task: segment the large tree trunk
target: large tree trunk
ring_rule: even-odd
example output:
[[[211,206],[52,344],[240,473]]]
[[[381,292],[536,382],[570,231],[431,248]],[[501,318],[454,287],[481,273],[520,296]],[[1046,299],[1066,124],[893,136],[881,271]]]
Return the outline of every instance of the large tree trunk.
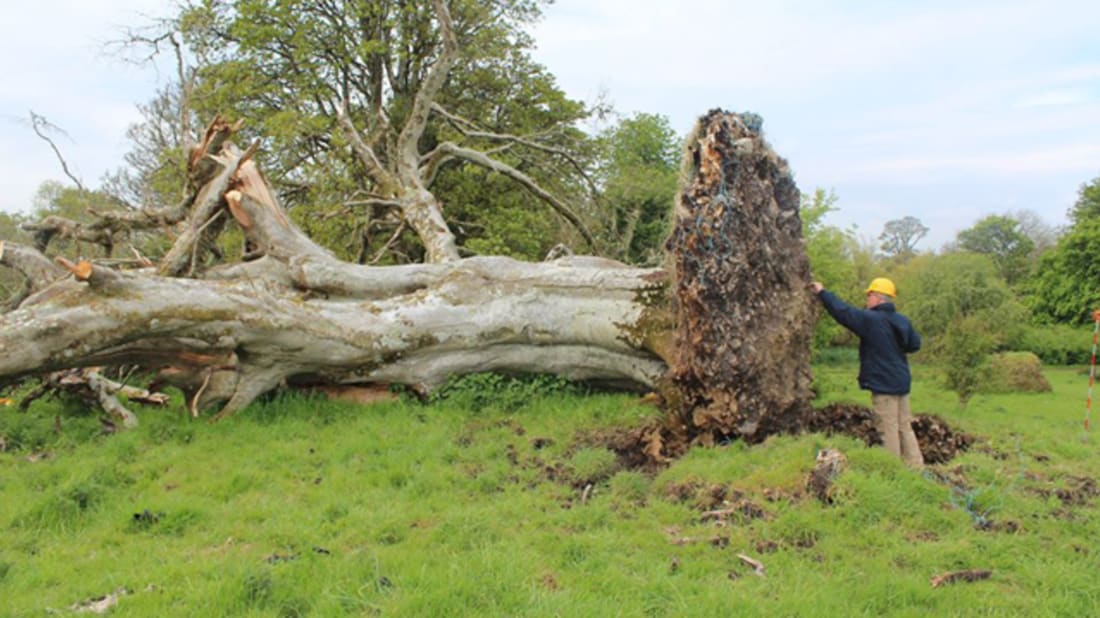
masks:
[[[625,267],[599,259],[567,258],[539,265],[494,256],[438,265],[366,267],[304,257],[287,261],[269,256],[213,274],[222,278],[203,280],[161,277],[149,272],[118,272],[94,266],[82,281],[70,279],[53,285],[0,319],[0,377],[87,365],[126,364],[174,368],[168,380],[186,388],[198,409],[220,403],[224,412],[232,412],[286,381],[314,383],[404,383],[431,390],[451,375],[480,371],[546,371],[584,380],[597,380],[640,389],[655,383],[665,367],[640,341],[632,340],[627,326],[638,323],[647,309],[634,299],[646,290],[660,291],[666,285],[660,272]]]
[[[343,262],[305,236],[290,222],[255,163],[228,140],[235,127],[216,122],[191,161],[195,183],[191,219],[158,266],[124,272],[89,263],[61,263],[73,275],[41,286],[15,310],[0,317],[0,379],[72,367],[133,364],[160,370],[161,381],[181,387],[193,412],[218,407],[223,415],[239,410],[260,395],[285,384],[400,383],[431,391],[452,375],[481,371],[546,372],[638,390],[659,389],[671,414],[660,439],[711,441],[719,436],[759,437],[797,425],[809,409],[809,331],[814,313],[805,254],[801,249],[797,192],[784,163],[736,114],[713,112],[705,118],[688,148],[692,181],[684,190],[677,212],[677,227],[669,243],[675,277],[668,270],[635,268],[597,257],[571,257],[538,264],[499,257],[484,257],[380,268]],[[233,221],[244,230],[247,261],[203,270],[212,232]],[[30,248],[9,248],[7,260],[36,281],[62,273]]]

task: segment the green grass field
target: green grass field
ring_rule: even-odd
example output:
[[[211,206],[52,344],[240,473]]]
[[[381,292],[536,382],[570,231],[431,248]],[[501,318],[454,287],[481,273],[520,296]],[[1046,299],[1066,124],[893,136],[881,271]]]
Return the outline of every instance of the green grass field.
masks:
[[[975,449],[947,464],[913,472],[883,451],[842,436],[781,436],[752,447],[739,443],[692,451],[655,477],[619,468],[611,452],[576,441],[583,432],[633,426],[658,413],[629,396],[537,392],[521,397],[452,398],[425,405],[410,400],[361,406],[302,397],[269,400],[217,425],[188,419],[180,409],[140,411],[139,429],[103,437],[94,418],[51,402],[36,402],[29,413],[0,407],[0,615],[70,614],[80,602],[121,590],[114,616],[1100,616],[1100,518],[1097,514],[1097,437],[1082,428],[1087,378],[1079,369],[1046,369],[1053,393],[976,396],[965,410],[936,385],[934,369],[917,366],[913,411],[938,414],[955,428],[980,437]],[[850,459],[828,506],[803,493],[805,477],[822,447],[840,448]],[[867,403],[854,384],[854,364],[817,367],[820,404],[835,400]],[[930,577],[963,569],[989,569],[989,579],[931,587]],[[735,513],[716,522],[703,513],[725,506]],[[739,553],[762,562],[766,572],[757,576]]]

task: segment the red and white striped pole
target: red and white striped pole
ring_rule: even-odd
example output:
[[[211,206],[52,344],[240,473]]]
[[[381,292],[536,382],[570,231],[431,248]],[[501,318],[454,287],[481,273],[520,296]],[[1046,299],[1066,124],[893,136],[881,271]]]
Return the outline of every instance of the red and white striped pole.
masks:
[[[1098,342],[1100,342],[1100,309],[1093,311],[1093,318],[1095,323],[1093,337],[1090,366],[1088,393],[1086,403],[1086,416],[1084,422],[1085,431],[1089,429],[1091,410],[1091,404],[1095,377],[1096,357]]]

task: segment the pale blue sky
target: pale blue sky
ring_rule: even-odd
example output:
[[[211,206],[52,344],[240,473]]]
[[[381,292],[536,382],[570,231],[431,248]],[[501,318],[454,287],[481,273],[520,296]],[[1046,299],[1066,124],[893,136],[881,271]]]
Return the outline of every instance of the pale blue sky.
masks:
[[[767,139],[790,163],[801,189],[834,188],[841,208],[829,221],[839,225],[858,224],[861,237],[876,237],[887,220],[913,215],[932,230],[919,247],[936,248],[985,215],[1030,208],[1052,224],[1061,224],[1081,184],[1100,175],[1100,2],[1079,0],[971,2],[859,2],[556,0],[534,33],[538,46],[534,57],[548,68],[571,97],[591,102],[603,92],[622,113],[645,112],[666,115],[679,133],[686,133],[699,115],[714,107],[762,114]],[[104,171],[117,167],[125,150],[125,126],[137,118],[135,104],[149,98],[158,82],[168,76],[126,65],[101,54],[98,46],[141,13],[158,13],[164,0],[43,0],[7,8],[0,34],[0,210],[26,210],[40,181],[64,178],[50,150],[23,123],[32,108],[69,133],[57,141],[86,183],[95,184]]]

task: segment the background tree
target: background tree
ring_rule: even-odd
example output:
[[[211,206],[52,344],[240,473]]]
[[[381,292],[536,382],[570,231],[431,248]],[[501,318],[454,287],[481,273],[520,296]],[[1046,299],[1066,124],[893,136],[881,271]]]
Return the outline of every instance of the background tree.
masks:
[[[1034,247],[1031,256],[1033,262],[1037,262],[1039,256],[1056,246],[1058,239],[1063,232],[1059,227],[1051,224],[1044,220],[1039,214],[1032,210],[1024,209],[1011,212],[1006,216],[1019,222],[1019,230],[1032,241]]]
[[[10,309],[14,304],[25,295],[27,284],[26,278],[16,271],[0,264],[0,310]],[[27,217],[18,213],[12,213],[0,212],[0,241],[9,243],[13,242],[28,245],[33,242],[29,234],[21,229],[21,225],[27,221]]]
[[[965,408],[968,402],[988,379],[990,375],[990,369],[988,361],[990,353],[996,346],[998,339],[997,335],[991,332],[991,323],[977,316],[966,316],[951,322],[943,336],[944,345],[938,354],[943,370],[944,385],[957,394],[959,404]]]
[[[943,255],[921,255],[893,273],[899,289],[898,307],[912,318],[922,335],[926,334],[934,343],[928,349],[934,352],[939,344],[934,341],[947,331],[952,322],[965,317],[977,317],[993,325],[990,332],[1002,334],[997,339],[1006,340],[1012,329],[1026,321],[1027,311],[998,272],[991,258],[985,255],[968,253],[951,253]]]
[[[1020,229],[1019,222],[1007,216],[991,215],[980,220],[973,226],[959,232],[957,238],[959,249],[989,256],[993,261],[1001,277],[1011,284],[1016,283],[1029,274],[1030,264],[1029,258],[1034,248],[1034,243]]]
[[[1100,218],[1083,220],[1074,224],[1059,241],[1055,249],[1043,255],[1040,259],[1036,275],[1028,286],[1028,302],[1037,315],[1049,321],[1081,324],[1091,320],[1091,311],[1100,306],[1100,232]]]
[[[1074,204],[1067,213],[1073,226],[1086,221],[1100,218],[1100,175],[1089,182],[1082,184],[1078,191],[1078,197]]]
[[[603,208],[611,220],[608,226],[612,255],[629,263],[654,265],[663,260],[663,245],[669,234],[671,204],[677,188],[680,153],[680,142],[665,116],[639,113],[620,121],[599,135],[599,166],[598,177]]]
[[[982,378],[985,361],[989,354],[1009,342],[1020,338],[1028,318],[1027,311],[998,272],[991,258],[982,254],[961,252],[942,255],[924,255],[916,257],[894,273],[899,289],[898,306],[912,321],[925,340],[922,354],[944,365],[945,385],[958,393],[961,404],[965,404]]]
[[[1089,183],[1082,185],[1076,202],[1070,210],[1071,226],[1059,240],[1055,248],[1041,256],[1035,277],[1029,282],[1027,301],[1038,317],[1050,321],[1078,324],[1090,321],[1092,311],[1100,306],[1100,176]]]
[[[919,219],[907,215],[905,218],[888,221],[879,237],[881,250],[888,256],[903,261],[907,260],[915,254],[915,245],[928,233],[929,229],[923,225]]]
[[[825,223],[825,219],[828,214],[837,210],[836,204],[838,199],[834,192],[818,188],[811,193],[803,193],[801,197],[801,216],[804,236],[806,240],[806,250],[814,278],[844,299],[857,299],[863,296],[858,269],[859,246],[852,229],[845,230]],[[849,339],[847,331],[833,320],[818,320],[814,332],[813,345],[815,352],[843,339]]]

